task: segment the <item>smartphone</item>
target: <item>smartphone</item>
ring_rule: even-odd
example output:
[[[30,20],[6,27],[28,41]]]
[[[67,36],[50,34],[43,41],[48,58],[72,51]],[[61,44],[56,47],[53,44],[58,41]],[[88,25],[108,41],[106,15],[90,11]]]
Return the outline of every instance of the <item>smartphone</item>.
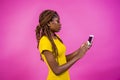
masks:
[[[94,35],[89,35],[88,41],[88,45],[91,45],[93,41],[94,37]]]

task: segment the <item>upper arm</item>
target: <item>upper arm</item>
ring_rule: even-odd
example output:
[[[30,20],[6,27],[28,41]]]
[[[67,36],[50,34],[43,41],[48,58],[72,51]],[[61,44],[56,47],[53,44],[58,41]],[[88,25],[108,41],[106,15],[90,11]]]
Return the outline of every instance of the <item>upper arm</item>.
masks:
[[[52,70],[54,72],[56,68],[57,64],[57,63],[54,56],[52,52],[54,52],[52,50],[52,46],[48,38],[44,36],[43,36],[40,41],[39,44],[39,48],[40,52],[43,56],[42,57],[44,56],[44,58],[47,62],[49,66]]]
[[[58,63],[57,63],[55,58],[51,51],[45,50],[44,50],[42,54],[44,55],[48,64],[52,71],[56,74],[56,71],[58,67]]]

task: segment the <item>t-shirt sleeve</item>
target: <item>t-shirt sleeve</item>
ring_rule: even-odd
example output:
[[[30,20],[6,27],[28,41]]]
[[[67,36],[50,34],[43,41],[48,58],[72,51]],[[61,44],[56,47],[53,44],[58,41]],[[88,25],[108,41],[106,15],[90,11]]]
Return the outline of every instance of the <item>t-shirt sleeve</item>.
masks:
[[[46,50],[53,52],[52,51],[52,46],[48,38],[43,36],[40,41],[39,44],[39,50],[41,54],[44,50]]]

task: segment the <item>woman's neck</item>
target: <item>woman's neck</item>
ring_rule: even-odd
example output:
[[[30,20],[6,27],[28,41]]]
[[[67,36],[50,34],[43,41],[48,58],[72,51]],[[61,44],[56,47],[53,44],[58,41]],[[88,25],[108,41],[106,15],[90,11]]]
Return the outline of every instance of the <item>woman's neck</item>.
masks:
[[[55,34],[56,33],[51,32],[51,35],[53,39],[56,39],[57,38]]]

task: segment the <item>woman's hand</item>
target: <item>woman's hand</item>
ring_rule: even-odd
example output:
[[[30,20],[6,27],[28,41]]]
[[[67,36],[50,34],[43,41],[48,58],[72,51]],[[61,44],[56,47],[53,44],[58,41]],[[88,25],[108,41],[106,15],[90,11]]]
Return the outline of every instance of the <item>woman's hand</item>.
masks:
[[[86,42],[82,44],[80,48],[79,48],[77,52],[78,52],[78,58],[79,58],[83,57],[86,52],[90,49],[92,45],[88,45],[88,43]]]

